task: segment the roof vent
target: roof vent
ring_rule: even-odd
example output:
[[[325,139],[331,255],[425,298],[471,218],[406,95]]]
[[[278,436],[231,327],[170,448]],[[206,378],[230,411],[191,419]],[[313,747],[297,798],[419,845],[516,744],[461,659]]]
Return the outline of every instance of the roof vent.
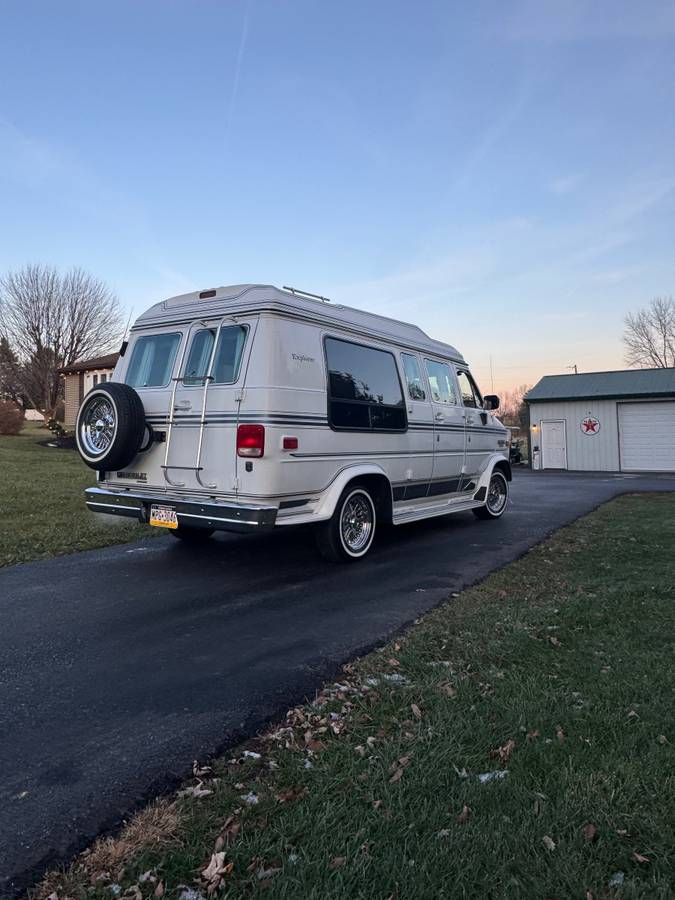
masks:
[[[211,290],[206,290],[199,293],[199,299],[208,299],[212,298],[216,296],[216,289],[209,289]]]

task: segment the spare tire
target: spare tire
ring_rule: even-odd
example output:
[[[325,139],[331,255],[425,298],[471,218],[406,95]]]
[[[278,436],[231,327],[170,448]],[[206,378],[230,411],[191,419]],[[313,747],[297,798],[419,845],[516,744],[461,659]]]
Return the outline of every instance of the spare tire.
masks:
[[[141,399],[135,390],[127,384],[115,382],[106,382],[95,387],[85,396],[78,413],[76,428],[76,443],[83,461],[91,468],[102,471],[122,469],[135,458],[142,444],[145,430],[145,412]]]

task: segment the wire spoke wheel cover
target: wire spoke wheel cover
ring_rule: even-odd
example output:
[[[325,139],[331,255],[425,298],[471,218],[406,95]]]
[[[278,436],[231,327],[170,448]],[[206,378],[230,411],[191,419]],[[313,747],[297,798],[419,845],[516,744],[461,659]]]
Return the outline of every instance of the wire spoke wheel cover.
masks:
[[[148,447],[152,441],[152,435],[145,422],[145,413],[141,399],[134,389],[127,384],[110,381],[94,387],[85,397],[78,413],[75,433],[78,449],[84,462],[92,468],[101,471],[110,471],[122,469],[134,459],[142,445],[145,434],[148,433]]]
[[[490,512],[494,515],[498,515],[502,513],[506,505],[508,497],[508,488],[506,480],[504,476],[501,472],[495,472],[491,478],[487,496],[486,504]]]
[[[340,530],[342,541],[347,551],[353,555],[359,555],[369,546],[374,528],[374,512],[372,502],[367,494],[361,491],[354,491],[346,500],[343,506],[340,519]]]
[[[80,440],[87,453],[93,457],[103,454],[111,447],[116,431],[117,419],[113,405],[109,399],[100,396],[93,398],[83,411],[80,421],[79,430]]]

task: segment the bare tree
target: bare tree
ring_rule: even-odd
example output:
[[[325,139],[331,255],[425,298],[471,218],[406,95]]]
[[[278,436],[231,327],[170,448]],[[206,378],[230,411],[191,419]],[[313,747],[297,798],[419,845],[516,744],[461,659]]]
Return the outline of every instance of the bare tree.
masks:
[[[5,337],[0,336],[0,401],[9,401],[23,405],[23,396],[24,392],[22,387],[21,368],[17,355],[13,351]]]
[[[16,272],[10,272],[0,280],[0,334],[6,338],[18,357],[21,366],[23,390],[35,407],[43,411],[47,417],[54,415],[61,390],[61,383],[58,370],[78,360],[109,352],[120,343],[123,327],[122,313],[117,297],[105,284],[79,268],[75,268],[62,275],[53,267],[29,264]]]
[[[675,367],[675,302],[672,297],[656,297],[648,307],[634,314],[630,312],[625,318],[625,331],[622,339],[626,347],[626,361],[631,367],[646,368],[662,368]]]
[[[501,407],[498,415],[504,424],[511,427],[527,428],[527,405],[524,401],[524,396],[532,386],[523,384],[505,393],[501,401]]]

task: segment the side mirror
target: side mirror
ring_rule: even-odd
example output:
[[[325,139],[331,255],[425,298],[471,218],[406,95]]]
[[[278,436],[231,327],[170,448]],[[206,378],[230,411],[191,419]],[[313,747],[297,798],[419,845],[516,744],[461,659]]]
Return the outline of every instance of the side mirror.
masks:
[[[484,398],[484,409],[493,411],[499,409],[500,405],[500,400],[498,396],[494,395],[486,395]]]

